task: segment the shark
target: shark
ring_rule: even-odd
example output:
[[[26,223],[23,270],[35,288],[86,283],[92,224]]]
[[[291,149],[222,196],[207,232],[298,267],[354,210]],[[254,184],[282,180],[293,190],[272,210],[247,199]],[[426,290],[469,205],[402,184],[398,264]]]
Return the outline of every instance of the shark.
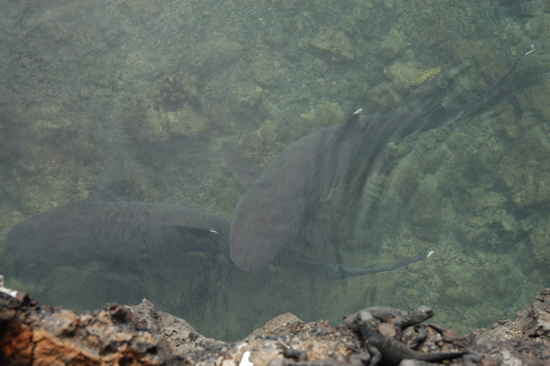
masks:
[[[238,201],[235,214],[231,220],[180,205],[132,201],[125,194],[124,159],[122,155],[115,156],[102,171],[88,202],[69,202],[28,217],[10,229],[6,238],[6,249],[16,260],[58,266],[80,266],[95,262],[109,268],[129,263],[137,256],[146,254],[169,255],[175,251],[228,254],[235,265],[247,272],[260,271],[269,264],[325,278],[340,279],[394,270],[428,258],[434,252],[421,253],[384,266],[359,268],[349,268],[341,263],[329,263],[316,260],[288,245],[295,240],[302,240],[315,248],[322,239],[311,217],[311,212],[324,195],[333,187],[343,182],[351,182],[350,186],[361,186],[372,172],[373,166],[390,140],[402,138],[416,131],[425,131],[439,126],[478,105],[516,68],[518,61],[532,50],[516,60],[508,72],[481,96],[463,105],[445,107],[440,103],[428,110],[369,116],[358,110],[346,122],[313,132],[290,145],[264,169],[250,165],[228,144],[222,144],[222,151],[227,165],[246,190]]]
[[[129,262],[138,255],[154,253],[168,253],[178,250],[193,252],[228,252],[229,220],[205,212],[179,205],[133,201],[128,200],[124,193],[124,160],[122,155],[116,155],[106,166],[101,173],[92,194],[92,200],[88,202],[77,201],[65,203],[29,217],[12,227],[8,232],[6,239],[6,246],[9,253],[15,258],[22,261],[57,266],[81,266],[95,261],[107,266],[118,263]]]
[[[117,154],[103,169],[93,190],[90,202],[78,201],[68,202],[28,217],[9,230],[6,239],[7,250],[16,260],[33,263],[41,263],[53,266],[66,266],[79,267],[96,261],[105,272],[124,274],[138,255],[153,255],[161,256],[184,252],[221,253],[228,256],[229,246],[230,221],[224,218],[180,205],[132,201],[125,195],[124,157]],[[419,258],[406,259],[386,266],[363,268],[348,268],[340,264],[333,264],[315,261],[300,253],[287,248],[273,261],[274,265],[324,278],[340,278],[392,270],[406,265]]]
[[[344,184],[357,190],[362,189],[382,158],[384,150],[390,141],[401,139],[415,132],[424,132],[440,126],[450,120],[461,117],[474,110],[494,94],[495,90],[515,69],[522,58],[533,51],[533,45],[531,50],[515,60],[506,74],[497,80],[489,90],[465,104],[446,106],[441,102],[429,109],[380,115],[368,115],[360,108],[346,122],[312,132],[286,147],[282,152],[263,169],[246,163],[242,156],[228,144],[223,144],[222,151],[226,164],[246,191],[239,199],[230,229],[230,257],[237,266],[246,271],[253,272],[259,271],[287,250],[287,246],[298,238],[305,241],[312,247],[323,247],[320,242],[325,239],[317,237],[312,212],[317,204],[336,186]],[[340,266],[331,274],[335,277],[347,277],[347,267]],[[411,258],[409,263],[426,259],[430,253],[424,253]]]

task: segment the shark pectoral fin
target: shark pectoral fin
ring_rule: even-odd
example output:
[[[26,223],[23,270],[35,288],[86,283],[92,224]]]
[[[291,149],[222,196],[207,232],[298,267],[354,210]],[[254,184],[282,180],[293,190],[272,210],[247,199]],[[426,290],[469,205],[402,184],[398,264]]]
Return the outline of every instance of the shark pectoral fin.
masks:
[[[180,248],[184,248],[185,251],[192,252],[202,252],[217,251],[221,250],[220,245],[221,236],[220,233],[213,229],[207,229],[181,225],[173,225],[179,236],[178,240]]]
[[[246,162],[239,153],[226,143],[222,143],[222,151],[224,159],[228,167],[245,190],[249,190],[257,179],[262,175],[264,168],[257,167]]]
[[[127,201],[128,200],[125,194],[125,181],[124,162],[124,158],[122,154],[119,154],[112,158],[102,171],[94,188],[91,195],[93,202],[104,202]]]

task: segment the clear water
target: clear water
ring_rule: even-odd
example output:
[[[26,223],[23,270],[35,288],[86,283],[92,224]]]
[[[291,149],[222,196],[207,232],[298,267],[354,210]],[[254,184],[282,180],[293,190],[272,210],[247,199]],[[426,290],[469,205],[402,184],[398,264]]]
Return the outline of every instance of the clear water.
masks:
[[[549,32],[546,26],[550,18],[544,1],[403,1],[399,0],[273,1],[30,0],[18,1],[0,0],[0,231],[0,272],[6,276],[6,286],[29,292],[38,302],[80,310],[102,308],[106,302],[136,303],[146,296],[160,309],[185,318],[203,335],[226,340],[241,338],[280,313],[291,312],[308,322],[324,318],[336,322],[344,315],[378,303],[406,309],[423,304],[435,307],[435,321],[460,332],[514,316],[548,283],[550,251],[550,179]],[[431,258],[394,271],[342,280],[328,280],[270,265],[258,273],[243,272],[222,254],[167,252],[138,255],[116,273],[107,273],[97,261],[80,266],[52,266],[15,260],[5,249],[5,237],[10,228],[27,217],[70,201],[87,201],[103,167],[116,153],[125,155],[128,193],[131,200],[183,205],[231,219],[243,189],[225,165],[221,152],[222,141],[234,146],[250,162],[264,167],[291,143],[312,132],[343,121],[368,100],[366,114],[427,109],[444,100],[445,105],[462,104],[479,96],[506,72],[512,61],[535,44],[535,49],[499,89],[499,93],[475,113],[429,131],[393,141],[381,154],[383,160],[361,187],[335,186],[312,210],[321,237],[331,238],[332,248],[292,243],[315,259],[357,267],[386,264],[428,250],[436,250]],[[62,255],[53,249],[43,256]]]

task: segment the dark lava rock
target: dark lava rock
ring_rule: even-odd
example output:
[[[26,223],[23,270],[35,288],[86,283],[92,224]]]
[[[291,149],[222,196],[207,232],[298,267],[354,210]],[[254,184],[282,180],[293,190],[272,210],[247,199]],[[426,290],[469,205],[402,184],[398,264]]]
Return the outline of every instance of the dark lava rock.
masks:
[[[206,347],[224,343],[210,338],[206,338],[196,332],[192,326],[187,321],[173,316],[169,314],[155,309],[154,304],[144,298],[139,305],[131,306],[126,306],[132,313],[143,327],[152,333],[161,335],[164,338],[176,349],[179,354],[184,355],[190,354],[197,351],[203,351]]]
[[[137,306],[108,305],[101,311],[78,313],[60,308],[41,307],[25,294],[0,287],[0,365],[193,365],[232,366],[293,365],[307,366],[364,365],[424,365],[428,362],[451,365],[550,365],[550,289],[544,289],[531,307],[519,313],[515,321],[498,321],[492,328],[477,330],[469,335],[461,336],[438,325],[421,323],[433,314],[431,308],[421,307],[407,312],[385,307],[367,308],[349,316],[339,325],[333,328],[325,321],[307,324],[289,313],[278,316],[240,342],[228,343],[206,338],[197,333],[186,321],[157,310],[151,302],[144,300]]]

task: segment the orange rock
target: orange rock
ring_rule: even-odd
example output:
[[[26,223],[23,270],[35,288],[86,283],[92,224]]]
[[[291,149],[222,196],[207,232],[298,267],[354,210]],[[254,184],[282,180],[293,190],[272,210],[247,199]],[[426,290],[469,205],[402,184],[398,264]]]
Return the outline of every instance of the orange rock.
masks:
[[[27,326],[16,321],[8,321],[0,325],[0,362],[3,361],[11,365],[30,365],[33,359],[32,351],[33,347],[31,340],[32,338],[32,330]]]

